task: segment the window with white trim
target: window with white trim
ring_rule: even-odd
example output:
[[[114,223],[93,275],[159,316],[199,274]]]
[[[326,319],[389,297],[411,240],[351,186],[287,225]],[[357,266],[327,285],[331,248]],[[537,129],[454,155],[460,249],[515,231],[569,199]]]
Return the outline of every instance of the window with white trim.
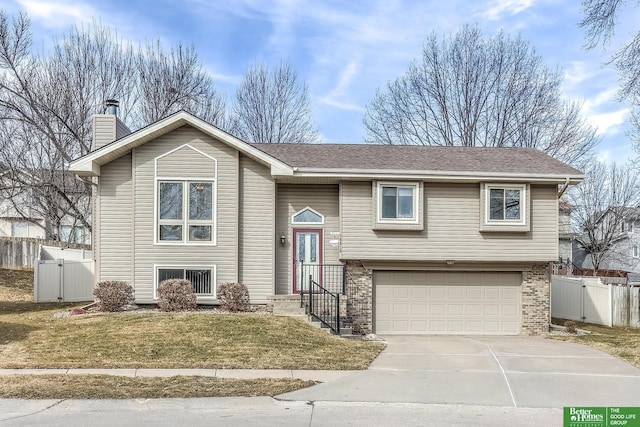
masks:
[[[485,212],[485,223],[490,224],[526,224],[526,185],[486,185],[485,196],[486,207]]]
[[[156,272],[156,292],[159,284],[168,279],[184,279],[189,280],[192,284],[194,292],[197,296],[211,296],[215,297],[215,267],[191,267],[169,266],[159,266]]]
[[[377,190],[377,218],[378,222],[402,223],[406,222],[411,223],[418,223],[419,183],[378,183]]]
[[[184,181],[162,180],[158,182],[157,241],[164,243],[184,243],[199,244],[213,243],[215,239],[215,227],[214,181]]]

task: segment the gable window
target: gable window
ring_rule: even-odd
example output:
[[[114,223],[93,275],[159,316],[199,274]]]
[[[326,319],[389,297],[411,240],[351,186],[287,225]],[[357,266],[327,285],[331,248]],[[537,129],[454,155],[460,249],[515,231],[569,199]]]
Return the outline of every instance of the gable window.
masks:
[[[158,181],[158,241],[166,243],[214,243],[214,220],[215,216],[214,209],[214,187],[212,181]]]
[[[156,291],[158,285],[164,281],[170,279],[184,279],[189,280],[192,284],[194,292],[197,296],[211,296],[215,297],[215,267],[191,267],[169,266],[157,267],[156,276]]]
[[[306,207],[292,215],[291,220],[292,224],[324,224],[324,216],[310,207]]]

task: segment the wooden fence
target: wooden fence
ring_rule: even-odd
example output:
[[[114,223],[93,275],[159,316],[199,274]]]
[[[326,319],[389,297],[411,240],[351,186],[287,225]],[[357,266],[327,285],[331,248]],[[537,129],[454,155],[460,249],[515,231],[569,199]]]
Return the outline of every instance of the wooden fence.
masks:
[[[599,278],[591,277],[570,277],[553,275],[551,283],[551,311],[552,317],[567,319],[610,326],[627,326],[640,328],[640,286],[629,285],[601,284]]]
[[[40,246],[43,245],[61,248],[80,249],[90,249],[90,246],[84,245],[30,238],[4,237],[0,237],[0,268],[23,270],[33,270],[37,260],[40,256]]]

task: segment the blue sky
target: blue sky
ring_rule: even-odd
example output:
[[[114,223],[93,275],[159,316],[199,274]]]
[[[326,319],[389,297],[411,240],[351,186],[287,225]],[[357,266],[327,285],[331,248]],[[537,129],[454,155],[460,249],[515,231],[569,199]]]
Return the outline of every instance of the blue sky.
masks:
[[[300,77],[308,83],[314,117],[324,142],[362,142],[364,134],[362,122],[364,109],[376,90],[402,74],[411,60],[418,57],[426,37],[434,30],[439,34],[454,32],[466,23],[478,24],[486,36],[502,30],[531,42],[550,67],[562,69],[565,77],[563,92],[568,98],[582,100],[584,117],[598,128],[603,141],[598,148],[600,160],[623,162],[636,156],[625,135],[629,113],[627,104],[616,101],[618,78],[611,66],[602,66],[612,53],[599,48],[585,52],[583,34],[576,24],[581,18],[579,0],[354,0],[350,1],[244,0],[215,1],[209,0],[116,0],[100,2],[83,0],[0,0],[0,8],[12,15],[23,9],[30,14],[36,46],[47,46],[52,36],[59,36],[75,24],[90,24],[95,19],[116,28],[120,37],[132,41],[159,38],[168,45],[180,41],[186,44],[194,44],[202,61],[215,78],[217,87],[230,101],[245,69],[257,60],[273,64],[285,59],[295,66]],[[630,7],[622,24],[640,22],[638,10]],[[616,36],[622,41],[634,30],[623,25]]]

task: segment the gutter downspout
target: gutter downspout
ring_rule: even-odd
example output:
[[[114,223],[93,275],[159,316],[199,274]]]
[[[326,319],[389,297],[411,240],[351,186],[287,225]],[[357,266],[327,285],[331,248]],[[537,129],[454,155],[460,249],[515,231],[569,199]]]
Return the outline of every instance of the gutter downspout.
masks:
[[[570,179],[568,176],[565,180],[565,182],[558,195],[558,199],[560,199],[568,188],[569,186]]]
[[[77,174],[76,173],[75,178],[78,180],[83,182],[97,187],[97,183],[96,183],[89,179],[83,177]]]

